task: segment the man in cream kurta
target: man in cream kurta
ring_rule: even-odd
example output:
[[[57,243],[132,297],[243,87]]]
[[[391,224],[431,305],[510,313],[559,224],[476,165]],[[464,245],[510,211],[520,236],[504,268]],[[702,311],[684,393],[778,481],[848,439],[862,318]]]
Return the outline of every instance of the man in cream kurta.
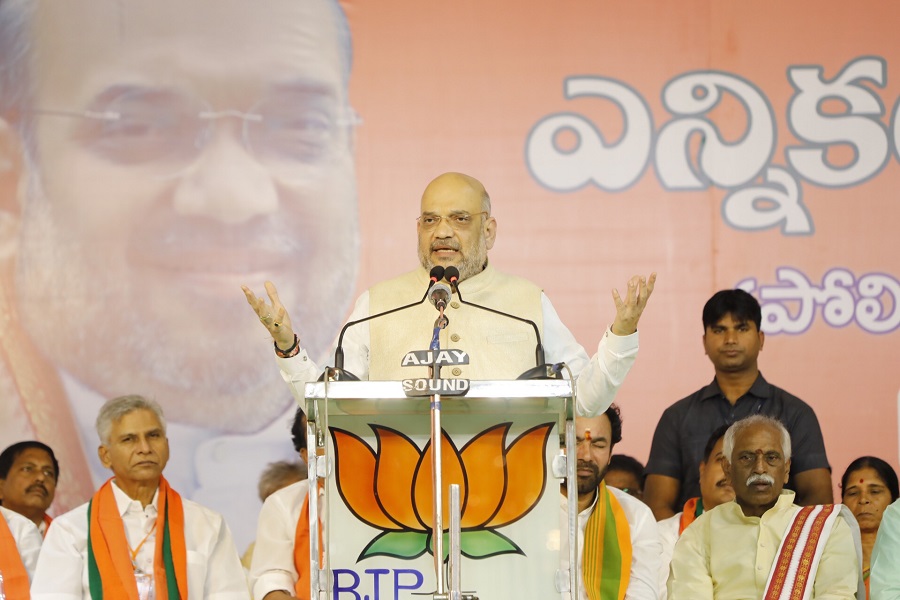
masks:
[[[453,266],[459,268],[459,291],[465,300],[531,320],[538,324],[548,363],[565,362],[579,380],[578,412],[587,415],[601,414],[612,402],[637,353],[637,323],[655,284],[655,276],[631,278],[625,299],[613,292],[617,317],[602,337],[596,355],[590,359],[561,321],[541,289],[526,280],[497,272],[488,263],[487,252],[495,242],[497,222],[490,214],[490,198],[480,182],[460,173],[445,173],[431,182],[423,194],[417,228],[421,268],[373,287],[359,298],[350,321],[418,301],[428,288],[431,268]],[[470,364],[442,371],[442,376],[472,379],[513,379],[534,365],[536,341],[531,325],[462,304],[454,295],[445,311],[450,323],[440,334],[441,348],[459,348],[470,354]],[[416,369],[401,369],[400,362],[407,351],[427,349],[438,313],[429,303],[350,327],[344,341],[345,369],[363,379],[400,379],[424,375]],[[282,372],[299,401],[304,397],[303,384],[318,377],[319,369],[304,352],[274,285],[265,284],[269,302],[243,287],[247,299],[273,338]]]
[[[669,600],[733,600],[764,597],[771,570],[779,555],[781,543],[801,507],[794,504],[794,492],[782,489],[790,469],[790,437],[785,427],[773,418],[755,415],[734,423],[726,432],[723,451],[736,498],[700,515],[682,534],[675,546],[668,583]],[[834,521],[829,535],[823,534],[820,542],[821,558],[813,576],[806,584],[810,599],[854,599],[861,590],[865,596],[860,575],[861,554],[858,527],[850,512],[842,509]],[[805,549],[801,540],[795,553]]]

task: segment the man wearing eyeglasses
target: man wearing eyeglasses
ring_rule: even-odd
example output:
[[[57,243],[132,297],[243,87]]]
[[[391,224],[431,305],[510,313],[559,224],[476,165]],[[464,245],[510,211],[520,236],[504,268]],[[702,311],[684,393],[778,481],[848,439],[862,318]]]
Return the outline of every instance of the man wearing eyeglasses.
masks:
[[[561,321],[541,289],[527,280],[498,272],[488,261],[488,253],[497,238],[497,220],[491,216],[491,200],[483,185],[475,178],[459,173],[445,173],[428,184],[421,199],[421,214],[417,221],[419,268],[397,278],[375,285],[358,299],[350,321],[409,303],[428,287],[430,269],[435,266],[455,266],[459,271],[459,292],[465,300],[537,322],[548,363],[566,363],[579,380],[578,412],[591,416],[607,410],[637,354],[637,324],[655,283],[655,273],[648,277],[632,276],[624,299],[615,291],[616,318],[601,338],[596,356],[590,358]],[[450,323],[440,333],[440,348],[460,348],[470,355],[470,364],[443,370],[446,377],[473,379],[514,379],[534,365],[534,330],[525,323],[466,305],[452,298],[446,311]],[[434,307],[427,303],[349,328],[344,342],[346,370],[363,379],[392,380],[427,375],[424,368],[401,368],[401,359],[408,351],[424,348],[436,315]],[[244,286],[245,296],[273,338],[285,380],[313,381],[319,372],[302,344],[274,285],[266,283],[268,302]],[[291,386],[299,402],[304,396],[303,384]]]
[[[769,416],[753,415],[736,422],[725,432],[723,447],[727,471],[735,493],[735,501],[721,504],[699,516],[682,534],[675,546],[668,583],[668,600],[704,600],[742,598],[829,598],[849,600],[866,597],[861,572],[861,550],[858,526],[851,512],[842,505],[825,504],[802,507],[794,504],[795,493],[783,488],[791,468],[791,436],[781,422]]]
[[[61,509],[74,507],[88,497],[104,472],[91,449],[86,459],[81,443],[102,400],[135,388],[162,401],[171,420],[171,442],[186,459],[170,467],[169,477],[182,492],[225,513],[244,515],[259,504],[248,481],[269,461],[292,456],[278,417],[289,415],[290,396],[268,364],[256,326],[235,317],[242,301],[232,293],[240,283],[261,283],[279,273],[293,312],[306,323],[305,342],[313,357],[326,351],[352,298],[357,269],[358,223],[353,156],[353,113],[346,94],[351,60],[348,24],[336,0],[125,0],[114,2],[63,0],[0,0],[0,315],[0,442],[32,431],[39,439],[52,439],[65,468],[57,499]],[[252,536],[252,519],[231,519],[240,541]]]

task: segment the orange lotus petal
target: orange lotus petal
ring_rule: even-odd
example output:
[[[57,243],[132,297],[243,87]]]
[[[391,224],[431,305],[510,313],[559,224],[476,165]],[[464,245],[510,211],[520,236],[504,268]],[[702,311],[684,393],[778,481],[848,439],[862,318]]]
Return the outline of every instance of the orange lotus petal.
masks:
[[[460,453],[466,474],[469,493],[460,524],[463,529],[480,526],[489,521],[499,508],[505,491],[507,480],[504,451],[505,440],[511,423],[504,423],[496,426],[482,432],[465,446]]]
[[[375,479],[375,492],[385,513],[399,525],[407,529],[424,530],[423,526],[416,517],[412,499],[413,480],[416,468],[420,458],[420,451],[411,440],[395,430],[370,424],[378,440],[378,448]]]
[[[544,453],[548,436],[553,424],[547,423],[527,431],[514,441],[507,452],[506,461],[508,484],[505,496],[499,511],[485,527],[500,527],[515,521],[530,511],[541,496],[545,483],[547,467]]]
[[[460,484],[461,507],[465,507],[467,493],[466,476],[459,452],[447,436],[446,432],[442,432],[443,514],[443,525],[446,530],[449,525],[449,495],[448,486],[452,484]],[[433,500],[432,485],[432,449],[429,441],[423,453],[415,475],[414,488],[414,497],[416,512],[420,521],[425,528],[431,528],[433,524],[433,514],[432,504]]]
[[[390,520],[378,504],[374,492],[374,481],[376,461],[374,452],[364,441],[354,434],[331,427],[331,433],[334,444],[337,484],[338,490],[348,508],[356,517],[374,527],[381,529],[400,529],[395,523]]]

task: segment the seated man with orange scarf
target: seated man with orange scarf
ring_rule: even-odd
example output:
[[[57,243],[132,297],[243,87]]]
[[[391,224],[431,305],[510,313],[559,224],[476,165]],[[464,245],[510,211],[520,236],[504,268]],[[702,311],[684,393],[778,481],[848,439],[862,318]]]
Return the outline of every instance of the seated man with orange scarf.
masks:
[[[714,431],[707,442],[704,452],[704,457],[699,466],[699,481],[701,496],[688,499],[682,510],[673,516],[658,522],[661,546],[662,546],[660,580],[661,597],[665,597],[666,587],[672,556],[676,542],[687,526],[703,513],[721,504],[734,500],[735,496],[734,490],[724,470],[725,457],[723,451],[724,435],[729,426],[726,424]]]
[[[157,402],[138,396],[124,396],[108,401],[101,409],[95,425],[101,441],[98,453],[101,463],[114,474],[87,503],[55,519],[47,534],[38,561],[31,592],[31,599],[116,600],[154,598],[158,600],[246,600],[248,596],[245,577],[229,530],[220,515],[181,496],[171,488],[162,473],[170,456],[165,419]]]
[[[32,522],[17,513],[0,506],[0,576],[0,591],[4,592],[6,597],[11,599],[28,598],[30,582],[36,564],[42,541],[39,531]]]
[[[303,480],[277,490],[266,498],[259,516],[257,534],[250,571],[251,592],[254,599],[283,600],[297,598],[306,599],[310,597],[309,565],[310,561],[308,493],[308,480]],[[303,410],[297,409],[291,431],[293,445],[306,463],[307,459],[306,426],[307,420]]]
[[[656,522],[650,509],[639,500],[616,488],[605,486],[604,477],[614,447],[622,438],[622,421],[618,407],[612,404],[605,412],[595,417],[575,417],[577,462],[578,506],[578,566],[579,595],[574,600],[624,599],[629,600],[657,600],[660,546]],[[567,499],[563,497],[561,501],[560,536],[561,571],[568,571]],[[567,489],[564,484],[561,488],[564,497]]]

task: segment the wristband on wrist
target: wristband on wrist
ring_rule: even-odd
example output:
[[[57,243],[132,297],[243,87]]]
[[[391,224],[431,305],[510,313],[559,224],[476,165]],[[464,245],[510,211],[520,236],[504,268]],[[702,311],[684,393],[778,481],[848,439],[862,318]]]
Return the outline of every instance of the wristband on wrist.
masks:
[[[289,358],[297,355],[300,351],[299,344],[299,339],[297,334],[295,332],[293,344],[287,349],[283,350],[278,347],[277,342],[273,342],[274,346],[276,355],[281,358]]]

